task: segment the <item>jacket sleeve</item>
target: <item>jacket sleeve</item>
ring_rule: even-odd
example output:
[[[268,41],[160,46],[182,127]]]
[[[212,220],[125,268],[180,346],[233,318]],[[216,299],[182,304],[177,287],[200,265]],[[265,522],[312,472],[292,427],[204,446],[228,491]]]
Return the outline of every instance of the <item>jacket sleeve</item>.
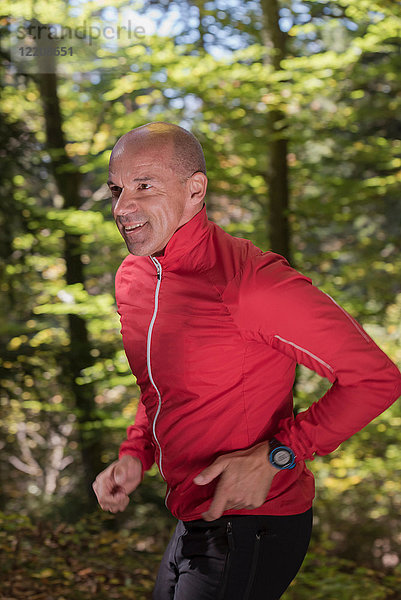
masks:
[[[330,380],[332,384],[330,389],[307,409],[296,416],[282,419],[279,423],[276,433],[277,439],[293,449],[298,461],[329,453],[390,406],[401,394],[401,373],[395,365],[354,319],[328,295],[313,285],[311,279],[294,270],[283,257],[270,251],[253,258],[243,272],[237,290],[236,316],[242,329],[253,339],[270,344],[273,348]]]
[[[127,454],[131,456],[139,458],[142,464],[142,479],[145,471],[149,470],[155,461],[154,452],[154,448],[148,420],[142,400],[140,400],[138,404],[138,409],[136,415],[134,424],[127,428],[127,439],[120,445],[119,454],[119,458]]]

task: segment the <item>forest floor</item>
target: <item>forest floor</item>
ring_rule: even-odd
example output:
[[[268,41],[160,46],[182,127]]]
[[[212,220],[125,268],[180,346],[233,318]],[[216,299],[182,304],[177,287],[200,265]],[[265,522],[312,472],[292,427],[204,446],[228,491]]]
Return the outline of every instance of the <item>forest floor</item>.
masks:
[[[26,516],[0,513],[0,600],[99,600],[150,600],[156,574],[161,557],[160,544],[150,535],[146,537],[140,532],[126,530],[112,531],[105,528],[104,521],[95,516],[83,519],[74,524],[66,523],[53,524],[45,521],[34,522]],[[282,600],[401,600],[401,569],[386,573],[355,565],[351,561],[332,556],[326,551],[312,546],[301,570]]]

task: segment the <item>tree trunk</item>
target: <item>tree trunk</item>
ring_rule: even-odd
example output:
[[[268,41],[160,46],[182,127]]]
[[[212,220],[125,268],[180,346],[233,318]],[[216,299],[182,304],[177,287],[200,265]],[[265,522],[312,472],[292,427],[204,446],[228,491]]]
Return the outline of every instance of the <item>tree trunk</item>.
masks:
[[[87,498],[90,508],[97,503],[91,485],[96,476],[104,467],[101,461],[102,447],[98,432],[93,427],[93,423],[96,419],[95,391],[92,383],[81,384],[77,382],[82,370],[94,363],[90,353],[91,348],[86,323],[80,316],[68,314],[70,341],[67,359],[68,371],[65,378],[70,380],[71,389],[75,404],[84,473]],[[57,89],[57,80],[55,60],[51,55],[38,57],[39,74],[37,78],[43,106],[48,150],[51,157],[51,168],[60,194],[64,200],[64,208],[79,209],[81,202],[79,189],[80,181],[79,170],[67,154],[62,126],[62,118]],[[64,233],[64,255],[66,267],[66,284],[85,283],[81,253],[81,240],[79,235]]]
[[[288,142],[285,131],[286,127],[283,123],[285,115],[280,110],[272,110],[268,115],[268,126],[269,143],[268,166],[266,177],[269,192],[266,222],[266,228],[271,250],[282,255],[295,267],[292,261],[290,224],[288,216],[289,206],[289,182],[287,156],[288,148]],[[263,11],[264,27],[262,32],[265,45],[270,51],[270,62],[276,71],[282,70],[281,61],[285,56],[287,35],[279,29],[279,0],[261,0],[261,6]],[[299,368],[297,364],[292,393],[296,396],[296,392],[299,373]],[[295,402],[294,415],[299,411]]]
[[[268,115],[267,126],[269,143],[268,166],[266,177],[269,192],[267,209],[266,228],[271,250],[282,255],[291,261],[290,240],[290,232],[288,215],[289,201],[288,170],[287,159],[288,143],[285,130],[286,126],[282,124],[285,116],[280,110],[272,110]],[[262,32],[265,45],[270,51],[269,63],[278,71],[282,69],[281,62],[285,55],[286,35],[279,29],[279,7],[278,0],[261,0],[261,5],[263,12],[264,27]]]

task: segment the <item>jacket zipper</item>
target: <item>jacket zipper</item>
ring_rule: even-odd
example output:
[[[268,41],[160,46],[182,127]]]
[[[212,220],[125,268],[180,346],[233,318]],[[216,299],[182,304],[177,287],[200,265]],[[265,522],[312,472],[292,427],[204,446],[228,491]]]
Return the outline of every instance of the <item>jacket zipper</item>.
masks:
[[[161,395],[153,379],[151,367],[151,342],[152,332],[158,309],[158,301],[161,282],[162,268],[159,262],[154,258],[149,256],[156,267],[157,273],[157,283],[155,293],[155,302],[153,315],[149,326],[147,338],[147,368],[150,381],[157,393],[158,399],[158,407],[152,426],[153,435],[159,449],[159,470],[164,480],[166,480],[162,466],[162,452],[160,444],[156,434],[156,424],[161,408]]]

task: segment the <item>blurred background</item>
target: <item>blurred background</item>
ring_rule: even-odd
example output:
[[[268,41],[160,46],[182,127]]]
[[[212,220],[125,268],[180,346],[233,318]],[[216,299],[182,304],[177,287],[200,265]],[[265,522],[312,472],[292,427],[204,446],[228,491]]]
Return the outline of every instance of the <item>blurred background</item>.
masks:
[[[206,201],[208,216],[232,235],[248,238],[263,249],[278,252],[353,315],[394,362],[401,366],[401,199],[401,5],[393,0],[258,0],[130,2],[122,0],[3,0],[1,13],[0,184],[0,384],[0,557],[0,598],[60,599],[149,599],[158,562],[176,522],[164,507],[164,484],[154,465],[123,514],[109,515],[99,509],[91,485],[97,474],[118,457],[118,448],[135,416],[139,393],[123,352],[114,298],[114,275],[127,250],[111,218],[107,176],[109,152],[120,135],[147,122],[164,120],[192,130],[204,147],[209,179]],[[400,403],[396,404],[328,457],[318,457],[309,465],[316,477],[315,530],[310,552],[301,572],[283,598],[287,600],[400,600],[401,581],[401,510]],[[328,389],[330,383],[304,368],[298,368],[295,391],[296,412],[305,409]]]

